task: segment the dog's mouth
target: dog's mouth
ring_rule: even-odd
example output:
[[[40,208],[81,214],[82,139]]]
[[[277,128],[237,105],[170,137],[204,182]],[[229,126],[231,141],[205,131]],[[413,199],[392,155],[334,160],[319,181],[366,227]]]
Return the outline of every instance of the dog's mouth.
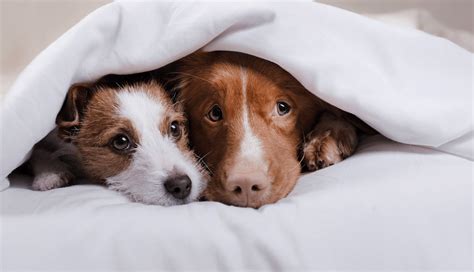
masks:
[[[271,202],[261,201],[250,201],[246,200],[248,201],[220,201],[223,203],[227,205],[232,206],[243,208],[249,208],[258,209],[263,206],[267,204],[271,204]]]
[[[213,201],[222,203],[226,205],[244,208],[252,208],[257,209],[265,205],[273,203],[277,201],[278,199],[274,201],[271,198],[271,190],[268,190],[268,193],[260,197],[246,197],[236,196],[234,193],[225,191],[220,191],[213,190],[213,193],[205,192],[198,198],[198,201],[205,202],[209,201]]]

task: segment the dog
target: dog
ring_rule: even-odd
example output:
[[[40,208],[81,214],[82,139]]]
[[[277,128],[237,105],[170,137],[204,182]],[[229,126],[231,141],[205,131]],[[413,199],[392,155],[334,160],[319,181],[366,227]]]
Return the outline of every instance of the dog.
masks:
[[[211,179],[203,195],[205,199],[222,202],[231,205],[257,208],[265,204],[273,203],[286,196],[293,188],[301,172],[302,163],[311,172],[334,164],[351,155],[357,147],[359,131],[355,125],[363,123],[353,116],[338,109],[321,100],[309,92],[290,74],[274,63],[246,54],[235,52],[207,52],[198,51],[165,69],[165,76],[183,104],[189,120],[191,144],[198,156],[202,158],[210,173]]]
[[[200,165],[188,145],[186,119],[179,104],[173,102],[170,96],[157,81],[141,82],[130,84],[115,84],[101,79],[95,83],[73,85],[69,90],[65,101],[56,119],[57,128],[34,147],[29,163],[34,175],[32,189],[44,191],[67,185],[79,178],[91,179],[127,196],[133,201],[166,206],[188,203],[197,199],[206,185],[206,173]]]

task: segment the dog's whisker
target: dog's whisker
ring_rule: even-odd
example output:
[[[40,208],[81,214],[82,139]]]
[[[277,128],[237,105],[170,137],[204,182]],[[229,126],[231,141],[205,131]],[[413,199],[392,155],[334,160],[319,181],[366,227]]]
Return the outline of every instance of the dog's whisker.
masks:
[[[195,155],[198,159],[197,164],[201,164],[212,174],[214,174],[208,165],[205,163],[204,158],[212,152],[212,150],[210,151],[201,157],[199,155],[195,154]]]

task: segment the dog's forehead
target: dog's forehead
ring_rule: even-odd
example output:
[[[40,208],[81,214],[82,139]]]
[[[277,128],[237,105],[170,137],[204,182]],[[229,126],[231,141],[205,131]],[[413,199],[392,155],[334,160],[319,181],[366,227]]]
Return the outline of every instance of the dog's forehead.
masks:
[[[208,66],[209,72],[210,75],[208,77],[211,82],[211,83],[218,84],[224,84],[235,83],[241,79],[241,75],[240,72],[242,68],[234,64],[224,63],[218,63]]]
[[[166,117],[167,112],[170,110],[170,104],[167,98],[154,94],[149,91],[142,89],[144,87],[134,87],[117,92],[118,112],[120,116],[130,120],[135,128],[141,131],[143,131],[152,127],[158,127]]]
[[[265,96],[269,97],[273,97],[284,92],[278,81],[279,78],[276,74],[273,78],[269,78],[268,75],[262,73],[251,67],[236,65],[238,64],[225,64],[219,63],[211,67],[209,78],[214,87],[224,93],[225,96],[233,96],[231,100],[238,99],[243,99],[240,95],[245,80],[245,82],[250,104],[255,100],[261,101]]]

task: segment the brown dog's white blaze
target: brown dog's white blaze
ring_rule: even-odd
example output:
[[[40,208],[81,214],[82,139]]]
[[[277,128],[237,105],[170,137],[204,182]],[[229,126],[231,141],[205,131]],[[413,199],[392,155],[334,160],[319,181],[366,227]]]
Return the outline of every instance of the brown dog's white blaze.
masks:
[[[190,138],[196,153],[203,157],[212,174],[212,178],[205,192],[206,198],[234,205],[256,207],[277,201],[288,194],[294,186],[301,171],[297,152],[304,135],[314,126],[315,116],[326,107],[324,103],[312,95],[289,74],[275,64],[243,54],[224,52],[197,53],[185,59],[181,65],[178,74],[181,78],[180,87],[180,94],[190,121]]]
[[[228,166],[226,170],[227,174],[227,179],[224,185],[225,190],[233,195],[235,204],[242,206],[254,206],[259,203],[268,196],[271,185],[271,179],[268,174],[269,170],[269,164],[264,147],[260,138],[254,132],[255,123],[253,119],[258,119],[254,114],[250,115],[249,103],[247,98],[248,94],[248,74],[246,68],[240,68],[240,74],[242,98],[241,109],[239,113],[241,119],[239,123],[239,127],[243,134],[240,140],[240,145],[234,159],[234,163]]]

